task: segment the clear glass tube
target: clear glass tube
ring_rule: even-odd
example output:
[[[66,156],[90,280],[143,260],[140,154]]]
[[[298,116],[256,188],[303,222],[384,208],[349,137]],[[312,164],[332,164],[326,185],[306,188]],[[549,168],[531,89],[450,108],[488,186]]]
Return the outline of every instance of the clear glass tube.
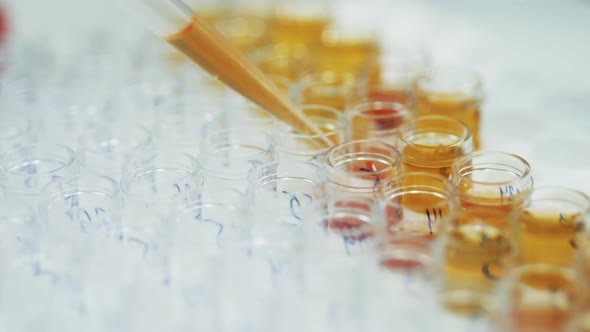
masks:
[[[404,172],[400,152],[392,146],[378,141],[370,140],[355,140],[336,145],[327,151],[324,158],[323,169],[328,185],[336,191],[375,197],[386,186],[395,186],[395,184],[400,182]]]
[[[0,188],[7,195],[16,196],[29,201],[31,204],[35,204],[43,188],[53,180],[63,177],[78,174],[78,167],[75,153],[69,147],[58,145],[35,144],[20,147],[4,154],[1,159],[0,170]]]
[[[533,180],[529,163],[520,156],[501,152],[471,152],[456,159],[451,166],[452,172],[450,179],[456,185],[462,206],[479,206],[491,209],[500,209],[507,212],[523,204],[533,188]]]
[[[479,149],[481,144],[480,139],[480,110],[483,96],[481,79],[478,74],[465,68],[455,67],[440,67],[438,68],[433,68],[423,74],[415,81],[414,92],[416,96],[417,104],[416,108],[419,115],[437,115],[448,116],[464,123],[472,132],[475,149]]]
[[[410,237],[418,237],[430,240],[435,239],[444,229],[445,225],[454,219],[458,214],[459,203],[455,188],[446,178],[435,174],[420,172],[412,172],[404,174],[401,184],[383,190],[385,222],[389,233],[396,235],[404,235]]]
[[[212,188],[219,186],[235,189],[244,193],[247,186],[249,172],[256,167],[267,162],[276,161],[278,157],[275,148],[275,144],[271,137],[256,128],[230,128],[219,130],[208,130],[204,133],[199,160],[202,166],[206,186]]]
[[[50,231],[77,234],[83,233],[94,236],[99,233],[105,236],[113,236],[120,228],[120,215],[123,202],[119,189],[119,183],[107,177],[88,175],[81,176],[65,177],[49,183],[42,191],[39,207],[42,219]]]
[[[399,127],[398,146],[402,154],[405,170],[408,172],[414,171],[423,172],[428,172],[446,177],[451,174],[451,166],[454,160],[463,155],[472,152],[474,148],[470,130],[465,125],[458,121],[448,117],[442,116],[421,116],[404,124]]]
[[[301,134],[297,132],[292,128],[282,123],[277,123],[274,128],[273,135],[277,145],[277,149],[281,155],[282,159],[293,159],[321,163],[320,159],[326,152],[329,148],[318,144],[318,138],[322,137],[336,144],[342,143],[345,135],[346,123],[343,114],[337,110],[328,106],[318,105],[303,105],[301,109],[308,119],[324,132],[320,135],[311,135]]]
[[[389,144],[395,144],[397,140],[397,134],[400,126],[414,117],[413,112],[400,103],[388,101],[374,100],[367,98],[359,100],[347,107],[347,115],[349,123],[349,133],[348,137],[354,140],[361,139],[374,139]]]
[[[168,99],[156,107],[156,123],[153,132],[154,140],[157,147],[161,150],[168,150],[172,149],[175,151],[189,154],[196,158],[200,149],[201,129],[208,121],[212,121],[217,118],[223,113],[218,106],[206,103],[200,99],[191,97],[185,97],[173,100]]]
[[[152,143],[152,135],[147,129],[138,126],[134,127],[112,126],[108,126],[104,125],[85,132],[80,139],[79,157],[82,169],[87,172],[110,176],[117,179],[120,179],[124,167],[128,161],[149,149]]]
[[[201,198],[186,202],[172,214],[174,222],[172,229],[173,235],[172,246],[182,250],[203,251],[203,250],[213,252],[221,250],[236,241],[241,241],[249,235],[250,225],[248,219],[243,197],[240,193],[230,190],[219,190],[212,191],[206,190]]]
[[[563,266],[570,266],[578,247],[577,240],[585,232],[586,225],[590,220],[590,197],[581,192],[566,188],[552,187],[539,187],[533,189],[530,196],[524,205],[524,209],[519,213],[521,261],[528,264],[541,263]]]
[[[322,182],[320,175],[320,169],[316,164],[294,161],[286,162],[272,162],[261,165],[253,170],[250,175],[247,193],[250,217],[254,228],[254,232],[263,234],[272,233],[278,229],[295,229],[301,226],[302,220],[306,210],[311,207],[317,196],[318,189]]]

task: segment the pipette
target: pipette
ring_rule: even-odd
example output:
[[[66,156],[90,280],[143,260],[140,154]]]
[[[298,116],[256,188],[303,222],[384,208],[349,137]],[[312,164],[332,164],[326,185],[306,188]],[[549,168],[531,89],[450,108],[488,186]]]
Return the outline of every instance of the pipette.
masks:
[[[321,130],[314,125],[264,74],[253,63],[218,32],[197,15],[188,5],[181,0],[126,0],[129,9],[143,21],[158,35],[164,38],[171,44],[208,72],[234,90],[270,112],[296,130],[308,134],[317,134],[319,138],[316,143],[320,145],[334,145],[331,141],[324,136]]]

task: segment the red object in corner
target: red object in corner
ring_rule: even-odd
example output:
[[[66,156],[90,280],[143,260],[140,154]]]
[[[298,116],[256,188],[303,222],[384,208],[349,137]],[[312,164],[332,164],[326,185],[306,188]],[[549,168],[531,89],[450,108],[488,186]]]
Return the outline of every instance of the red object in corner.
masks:
[[[0,47],[2,47],[7,38],[9,27],[7,13],[5,6],[0,3]]]

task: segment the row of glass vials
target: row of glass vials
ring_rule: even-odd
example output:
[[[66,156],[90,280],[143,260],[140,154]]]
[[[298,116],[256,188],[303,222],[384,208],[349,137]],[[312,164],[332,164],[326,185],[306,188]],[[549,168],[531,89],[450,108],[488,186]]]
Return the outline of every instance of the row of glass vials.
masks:
[[[335,146],[328,149],[317,145],[319,137],[299,134],[195,70],[193,65],[144,36],[81,33],[88,47],[60,50],[18,49],[5,67],[0,118],[0,186],[2,195],[0,245],[0,325],[16,330],[159,331],[253,331],[280,330],[344,331],[427,330],[586,331],[589,300],[588,272],[590,261],[585,224],[590,217],[588,196],[566,188],[534,188],[529,163],[510,153],[478,152],[482,84],[476,73],[456,67],[432,67],[426,52],[397,50],[388,55],[372,34],[357,33],[329,22],[324,2],[317,2],[320,11],[279,11],[269,16],[242,12],[201,12],[269,75],[303,110]]]
[[[196,328],[226,331],[302,328],[324,330],[364,330],[367,325],[374,332],[391,317],[390,308],[410,312],[429,304],[435,317],[426,322],[412,322],[419,330],[428,323],[445,322],[444,313],[495,318],[493,326],[510,331],[562,329],[579,315],[583,320],[588,304],[589,240],[584,228],[590,213],[590,199],[585,194],[564,188],[534,188],[528,162],[515,155],[497,152],[470,152],[452,160],[448,178],[440,168],[423,167],[431,172],[406,171],[402,152],[392,146],[375,140],[352,140],[331,147],[322,158],[303,161],[287,157],[279,158],[271,139],[257,128],[228,128],[205,131],[199,159],[172,149],[135,151],[121,155],[104,143],[103,164],[125,162],[119,174],[102,175],[84,164],[85,157],[65,146],[39,143],[18,146],[2,155],[0,182],[2,190],[2,270],[3,310],[12,310],[14,298],[33,297],[42,290],[41,305],[57,305],[57,328],[65,317],[75,316],[79,324],[91,323],[94,329],[126,329],[153,323],[145,314],[143,305],[171,305],[166,314],[165,328]],[[16,314],[14,324],[37,319],[53,322],[36,306]],[[120,310],[127,290],[138,309]],[[285,319],[267,316],[270,307],[284,310]],[[148,301],[136,292],[153,293],[155,288],[162,297]],[[394,298],[407,291],[416,299]],[[392,286],[393,298],[380,294]],[[194,310],[205,317],[195,319],[188,313]],[[122,142],[117,137],[105,142]]]

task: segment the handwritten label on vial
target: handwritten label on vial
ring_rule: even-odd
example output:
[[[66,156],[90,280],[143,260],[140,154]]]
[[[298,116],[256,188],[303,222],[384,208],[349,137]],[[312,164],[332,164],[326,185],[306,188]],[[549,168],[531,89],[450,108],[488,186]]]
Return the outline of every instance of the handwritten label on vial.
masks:
[[[498,186],[501,200],[502,203],[505,203],[506,198],[508,203],[512,202],[512,198],[515,194],[519,194],[521,191],[517,188],[515,189],[512,185],[508,185],[503,187],[502,186]]]
[[[374,187],[378,187],[381,183],[380,181],[380,177],[376,174],[372,174],[370,175],[375,177]],[[359,168],[360,171],[369,172],[373,172],[377,171],[375,169],[371,170],[366,168]],[[373,167],[374,169],[374,164]]]
[[[433,233],[432,224],[437,222],[440,218],[442,221],[443,217],[442,209],[440,208],[439,207],[437,211],[435,208],[432,208],[432,212],[428,208],[425,210],[426,216],[427,214],[429,232],[432,236]]]
[[[212,219],[211,219],[206,218],[201,221],[205,223],[210,223],[215,225],[219,228],[218,229],[216,236],[216,244],[219,248],[223,247],[221,245],[221,236],[224,230],[224,226],[223,224]]]

